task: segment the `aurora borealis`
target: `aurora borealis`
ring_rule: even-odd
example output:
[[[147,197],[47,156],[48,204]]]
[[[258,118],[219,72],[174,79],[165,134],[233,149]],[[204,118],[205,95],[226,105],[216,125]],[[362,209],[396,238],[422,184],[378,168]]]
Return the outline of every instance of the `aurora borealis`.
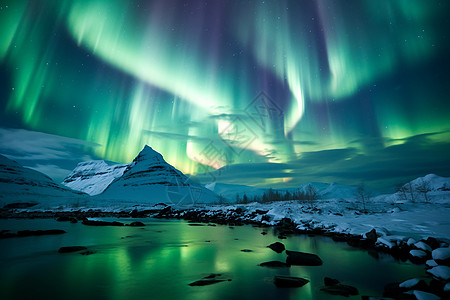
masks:
[[[163,155],[167,161],[185,173],[193,174],[206,173],[223,182],[257,185],[294,185],[308,181],[337,182],[355,184],[363,181],[383,189],[430,172],[450,177],[450,77],[449,4],[445,1],[409,0],[383,1],[314,1],[310,0],[288,1],[102,1],[98,0],[36,1],[0,1],[0,126],[46,133],[87,142],[82,147],[86,157],[129,163],[146,143]],[[0,151],[8,149],[8,140],[2,138]]]

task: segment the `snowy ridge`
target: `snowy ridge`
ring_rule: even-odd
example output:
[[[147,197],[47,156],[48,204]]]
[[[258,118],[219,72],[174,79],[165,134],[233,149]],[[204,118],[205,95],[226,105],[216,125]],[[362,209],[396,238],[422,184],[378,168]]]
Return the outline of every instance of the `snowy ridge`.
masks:
[[[88,195],[84,193],[72,190],[56,183],[49,177],[44,174],[32,169],[26,168],[14,161],[9,159],[4,156],[0,155],[0,207],[14,203],[25,203],[36,204],[38,208],[40,206],[63,205],[68,204],[67,199],[83,198]]]
[[[450,191],[450,178],[446,177],[442,177],[434,174],[429,174],[427,175],[413,180],[409,183],[405,184],[404,187],[406,187],[410,184],[414,186],[415,188],[419,188],[423,186],[430,189],[430,192],[443,191]]]
[[[103,193],[97,196],[101,201],[111,201],[112,203],[123,202],[133,202],[137,204],[148,204],[165,203],[183,205],[192,205],[196,203],[215,203],[219,201],[218,196],[214,193],[200,185],[193,182],[181,172],[166,162],[161,154],[155,151],[150,146],[145,146],[136,158],[129,164],[121,177],[117,178],[107,187]]]
[[[113,180],[122,176],[129,164],[124,164],[108,165],[104,160],[97,160],[95,161],[80,162],[77,166],[64,180],[62,184],[74,190],[81,191],[91,195],[96,195],[102,193]]]

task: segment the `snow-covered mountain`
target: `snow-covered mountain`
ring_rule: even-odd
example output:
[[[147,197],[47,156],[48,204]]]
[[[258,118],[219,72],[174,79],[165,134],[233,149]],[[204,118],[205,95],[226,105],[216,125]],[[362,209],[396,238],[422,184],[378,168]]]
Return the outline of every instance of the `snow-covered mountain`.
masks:
[[[163,202],[170,204],[191,205],[195,203],[218,203],[219,197],[214,193],[200,185],[191,181],[188,177],[165,161],[161,154],[155,151],[150,146],[145,146],[136,158],[127,167],[122,176],[116,179],[107,187],[103,193],[96,196],[95,197],[102,201],[119,202],[124,202],[140,204],[154,204]]]
[[[32,169],[26,168],[2,155],[0,155],[0,207],[10,206],[19,207],[33,206],[42,207],[50,207],[60,205],[64,205],[76,202],[87,197],[85,193],[74,191],[64,186],[57,184],[49,177],[44,174]]]
[[[81,162],[76,167],[64,180],[62,184],[74,190],[81,191],[91,195],[96,195],[103,192],[114,179],[121,177],[128,166],[128,164],[122,164],[108,165],[104,160],[96,160],[94,161]]]
[[[430,193],[431,192],[442,191],[450,191],[450,178],[448,177],[443,177],[433,174],[427,174],[429,175],[412,180],[411,182],[404,185],[406,188],[410,184],[417,189],[428,189]]]
[[[311,183],[303,184],[296,188],[273,189],[282,194],[288,192],[292,193],[298,191],[300,191],[307,194],[309,185],[313,186],[317,192],[317,194],[320,199],[347,198],[354,198],[356,188],[352,186],[348,186],[335,183],[327,183],[313,182]],[[215,182],[204,185],[205,187],[218,194],[232,201],[236,201],[236,194],[241,197],[245,194],[246,196],[251,198],[255,196],[259,197],[269,190],[268,188],[261,188],[243,185],[228,184],[222,183]]]

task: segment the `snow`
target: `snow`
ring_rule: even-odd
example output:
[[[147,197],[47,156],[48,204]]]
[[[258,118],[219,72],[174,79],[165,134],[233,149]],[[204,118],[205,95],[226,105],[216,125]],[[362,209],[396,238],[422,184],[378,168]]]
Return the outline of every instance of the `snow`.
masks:
[[[431,252],[432,250],[432,248],[428,245],[421,241],[414,244],[415,247],[424,251]]]
[[[450,259],[450,248],[446,247],[448,248],[438,248],[432,251],[432,256],[434,260],[443,260]]]
[[[95,161],[80,162],[77,166],[64,180],[62,184],[72,189],[84,192],[92,196],[102,193],[112,181],[122,176],[125,170],[128,166],[128,164],[122,164],[108,165],[104,160],[97,160]]]
[[[414,290],[413,293],[417,300],[438,300],[441,298],[433,294],[422,291],[416,290]]]
[[[157,203],[163,203],[182,208],[196,208],[213,211],[226,211],[230,209],[241,208],[249,214],[258,210],[267,211],[265,224],[274,225],[285,217],[292,219],[300,229],[321,229],[331,232],[358,235],[363,235],[374,228],[379,236],[377,243],[391,248],[403,241],[421,250],[432,251],[422,240],[431,236],[448,243],[450,239],[450,193],[447,189],[450,179],[433,175],[423,177],[432,188],[427,201],[396,201],[398,194],[376,196],[366,202],[367,213],[361,213],[362,204],[353,198],[340,197],[310,201],[283,201],[279,202],[217,205],[222,200],[213,191],[226,193],[239,193],[244,190],[260,193],[262,189],[236,185],[232,186],[214,182],[205,187],[192,181],[181,172],[166,162],[161,154],[146,146],[131,163],[120,167],[108,166],[103,160],[79,164],[72,174],[79,174],[71,177],[91,194],[96,193],[106,185],[108,181],[112,181],[103,193],[91,196],[74,191],[55,183],[45,175],[34,170],[28,169],[0,155],[0,207],[12,202],[39,201],[37,208],[85,209],[96,208],[108,211],[123,210],[137,206],[142,210],[150,208]],[[351,187],[335,184],[313,183],[322,195],[346,196],[350,193]],[[448,255],[448,248],[434,252],[436,255]],[[263,215],[257,214],[252,219],[260,221]],[[115,178],[124,167],[122,176]],[[92,189],[86,188],[92,184]]]
[[[437,266],[430,269],[426,271],[428,272],[436,277],[440,278],[447,281],[448,280],[450,279],[450,267],[446,266]]]
[[[105,190],[102,194],[94,196],[95,200],[100,204],[107,205],[113,205],[129,203],[152,204],[161,203],[161,202],[174,205],[192,206],[198,203],[205,203],[218,202],[219,198],[216,194],[198,184],[193,182],[181,172],[166,162],[161,154],[157,152],[147,145],[127,167],[122,176],[113,181]]]
[[[50,178],[42,173],[32,169],[26,168],[16,162],[9,159],[4,156],[0,155],[0,208],[6,205],[14,203],[32,203],[36,204],[33,208],[40,208],[52,206],[59,206],[67,204],[73,204],[86,199],[87,195],[83,193],[74,191],[56,183]]]
[[[425,254],[427,253],[421,250],[412,250],[408,253],[410,253],[411,256],[412,254],[412,256],[421,258],[426,257],[427,254]]]
[[[402,288],[411,288],[418,284],[420,280],[420,279],[415,278],[413,279],[407,280],[399,284],[399,287]]]

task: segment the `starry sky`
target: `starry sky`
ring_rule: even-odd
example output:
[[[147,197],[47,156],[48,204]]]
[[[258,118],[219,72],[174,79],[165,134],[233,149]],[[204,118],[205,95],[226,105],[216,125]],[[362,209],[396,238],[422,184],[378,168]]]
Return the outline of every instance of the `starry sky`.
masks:
[[[357,184],[362,182],[376,190],[391,191],[400,183],[430,173],[450,177],[450,78],[449,1],[420,0],[373,1],[369,0],[228,1],[115,1],[91,0],[31,1],[0,1],[0,153],[45,173],[60,182],[80,160],[99,159],[122,163],[130,162],[146,143],[162,154],[167,161],[182,171],[203,182],[213,181],[260,186],[291,187],[311,181]]]

